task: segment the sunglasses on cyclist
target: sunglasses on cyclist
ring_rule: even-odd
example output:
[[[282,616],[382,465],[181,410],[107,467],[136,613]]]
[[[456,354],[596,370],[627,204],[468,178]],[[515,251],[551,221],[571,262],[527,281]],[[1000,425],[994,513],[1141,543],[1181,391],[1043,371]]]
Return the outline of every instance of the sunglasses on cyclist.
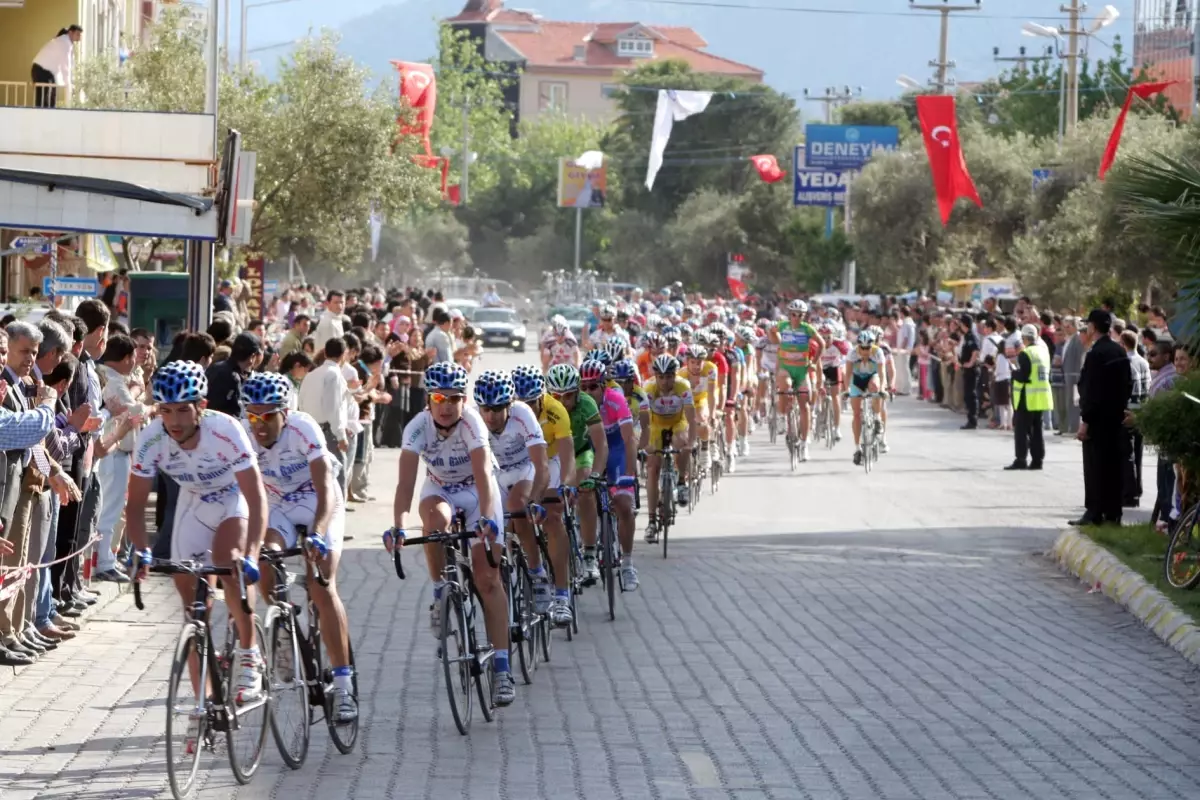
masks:
[[[588,392],[603,388],[605,384],[602,382],[586,382],[581,384],[581,389]]]
[[[264,424],[283,413],[281,409],[276,409],[260,415],[246,411],[246,417],[251,424]]]
[[[447,394],[438,392],[434,392],[429,395],[431,401],[435,404],[439,405],[449,403],[457,404],[465,401],[465,395],[459,394]]]
[[[563,399],[577,394],[577,389],[576,391],[562,392],[550,392],[550,395],[554,398],[561,401]]]
[[[510,405],[506,404],[504,405],[480,406],[481,410],[484,411],[494,413],[500,413],[509,410]]]

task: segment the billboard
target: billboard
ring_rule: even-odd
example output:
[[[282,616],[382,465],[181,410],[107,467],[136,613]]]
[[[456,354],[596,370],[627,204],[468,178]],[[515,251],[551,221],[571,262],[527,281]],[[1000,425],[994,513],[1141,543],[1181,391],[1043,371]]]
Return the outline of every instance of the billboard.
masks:
[[[851,172],[831,171],[819,169],[808,169],[797,166],[793,171],[794,184],[793,201],[794,206],[844,207],[846,200],[846,191]],[[796,165],[801,164],[801,148],[796,148]]]
[[[591,170],[577,166],[573,158],[561,158],[559,166],[558,195],[558,207],[563,208],[600,208],[606,204],[607,184],[607,164]]]
[[[898,128],[891,126],[875,126],[810,124],[806,126],[806,166],[811,168],[848,171],[861,170],[878,150],[891,151],[897,149],[899,142]]]
[[[249,286],[250,294],[247,303],[248,314],[251,319],[263,319],[264,303],[264,282],[265,260],[261,257],[252,257],[247,259],[245,267],[241,270],[241,278]]]

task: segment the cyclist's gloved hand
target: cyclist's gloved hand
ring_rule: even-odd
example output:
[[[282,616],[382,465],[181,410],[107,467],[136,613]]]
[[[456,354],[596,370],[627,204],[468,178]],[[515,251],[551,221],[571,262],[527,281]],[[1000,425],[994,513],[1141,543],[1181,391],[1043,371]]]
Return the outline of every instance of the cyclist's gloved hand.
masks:
[[[500,532],[500,528],[496,521],[486,517],[481,517],[478,523],[477,528],[480,536],[486,540],[489,544],[495,541],[499,536]]]
[[[616,486],[618,488],[633,488],[636,483],[636,479],[632,476],[621,476],[617,479]]]
[[[306,545],[311,549],[315,551],[323,558],[329,554],[329,547],[324,537],[320,533],[315,533],[308,536],[305,541]]]
[[[147,548],[140,551],[131,551],[129,558],[130,565],[134,567],[132,576],[134,580],[139,581],[148,575],[149,566],[153,560],[153,555],[151,549]]]
[[[241,560],[242,572],[247,582],[251,584],[257,583],[260,577],[260,572],[258,566],[253,560],[243,557]]]
[[[546,519],[546,509],[542,506],[536,503],[530,503],[527,507],[527,515],[535,522],[540,524]]]
[[[404,530],[396,526],[385,531],[382,536],[383,544],[386,550],[390,552],[399,547],[403,546],[406,536]]]
[[[573,500],[577,497],[578,491],[577,487],[567,485],[559,486],[558,493],[563,499]]]

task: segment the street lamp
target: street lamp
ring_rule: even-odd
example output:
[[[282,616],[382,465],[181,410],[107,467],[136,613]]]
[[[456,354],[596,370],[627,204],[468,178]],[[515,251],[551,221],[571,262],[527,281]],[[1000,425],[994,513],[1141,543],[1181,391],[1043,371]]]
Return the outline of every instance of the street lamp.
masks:
[[[240,31],[239,68],[244,69],[246,64],[247,48],[247,32],[248,14],[251,9],[267,6],[293,2],[297,0],[261,0],[260,2],[246,3],[246,0],[241,0],[240,15]]]
[[[1097,16],[1089,27],[1088,32],[1089,36],[1112,24],[1120,15],[1119,9],[1112,5],[1106,5],[1104,9]]]
[[[906,75],[902,74],[896,79],[896,84],[907,90],[914,91],[920,91],[925,88],[916,80]]]

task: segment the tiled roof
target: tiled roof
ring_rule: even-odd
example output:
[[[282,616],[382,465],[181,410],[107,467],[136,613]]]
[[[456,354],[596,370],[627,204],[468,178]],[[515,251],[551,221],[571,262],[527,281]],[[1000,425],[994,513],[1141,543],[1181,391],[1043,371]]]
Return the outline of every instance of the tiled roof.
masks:
[[[760,69],[711,54],[702,49],[707,43],[691,28],[643,26],[655,40],[653,58],[634,58],[617,55],[615,42],[618,35],[639,26],[639,23],[603,23],[562,22],[539,20],[535,27],[527,30],[494,30],[500,36],[526,60],[526,68],[557,68],[573,70],[599,70],[610,71],[623,68],[633,68],[647,61],[678,59],[686,61],[694,71],[706,74],[737,75],[760,78],[763,74]],[[582,60],[575,57],[575,49],[579,45],[585,46]]]

